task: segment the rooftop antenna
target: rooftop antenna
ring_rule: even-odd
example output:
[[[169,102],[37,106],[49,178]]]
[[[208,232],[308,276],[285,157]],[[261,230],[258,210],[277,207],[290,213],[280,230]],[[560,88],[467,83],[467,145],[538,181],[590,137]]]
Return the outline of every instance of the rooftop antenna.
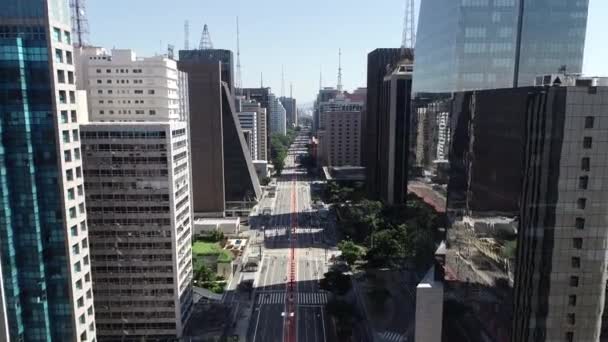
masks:
[[[167,47],[167,56],[168,58],[173,60],[175,55],[174,54],[174,49],[175,49],[174,45],[170,44]]]
[[[74,38],[74,46],[79,47],[87,46],[88,43],[89,27],[88,21],[86,13],[86,0],[70,0],[71,18],[72,29]]]
[[[189,50],[189,43],[190,27],[189,22],[187,19],[184,24],[184,50]]]
[[[205,24],[203,28],[203,30],[200,42],[199,47],[200,50],[204,50],[213,49],[213,44],[209,33],[207,24]]]
[[[339,49],[339,62],[338,75],[338,79],[337,90],[340,92],[342,92],[343,88],[342,81],[342,77],[341,58],[341,49]]]
[[[415,20],[414,15],[415,13],[414,0],[405,0],[405,8],[404,23],[402,37],[402,44],[401,46],[402,52],[404,55],[405,49],[413,49],[415,45],[416,37]]]
[[[260,75],[260,88],[264,88],[263,79],[263,72],[261,72]]]
[[[290,82],[290,98],[293,99],[293,83]]]
[[[284,97],[285,95],[285,82],[284,71],[284,67],[282,64],[281,71],[281,97]]]
[[[240,56],[240,38],[239,19],[237,15],[236,19],[237,35],[237,58],[236,83],[237,93],[239,93],[242,88],[242,74]]]
[[[322,74],[322,66],[320,65],[319,83],[319,88],[320,90],[323,89],[323,84],[322,86],[323,81]]]

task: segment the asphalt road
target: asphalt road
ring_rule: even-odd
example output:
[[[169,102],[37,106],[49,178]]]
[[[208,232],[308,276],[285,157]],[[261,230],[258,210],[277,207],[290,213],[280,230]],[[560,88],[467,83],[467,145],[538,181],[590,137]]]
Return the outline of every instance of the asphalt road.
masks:
[[[277,184],[276,203],[271,218],[264,226],[264,246],[262,262],[255,284],[255,301],[254,310],[249,326],[248,341],[257,342],[321,342],[330,341],[327,317],[323,308],[327,302],[327,294],[319,289],[318,281],[326,271],[327,248],[325,243],[326,233],[319,225],[318,212],[311,210],[310,181],[306,176],[305,170],[295,168],[295,155],[306,153],[305,138],[294,144],[286,161],[285,169]]]

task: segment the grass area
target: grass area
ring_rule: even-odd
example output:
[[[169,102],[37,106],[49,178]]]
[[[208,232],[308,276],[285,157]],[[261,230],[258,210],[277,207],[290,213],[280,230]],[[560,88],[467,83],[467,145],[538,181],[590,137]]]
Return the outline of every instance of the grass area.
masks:
[[[193,244],[192,250],[194,255],[206,256],[211,255],[218,255],[218,262],[229,262],[233,260],[233,256],[231,252],[220,247],[219,243],[215,242],[208,242],[198,241]]]

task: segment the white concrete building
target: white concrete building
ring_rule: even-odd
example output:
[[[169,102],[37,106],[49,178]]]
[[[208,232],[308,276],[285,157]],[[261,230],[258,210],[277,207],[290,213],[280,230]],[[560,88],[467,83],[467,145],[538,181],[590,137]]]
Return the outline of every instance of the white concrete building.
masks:
[[[274,134],[276,133],[285,135],[287,131],[286,120],[286,111],[284,107],[278,99],[274,94],[270,93],[269,97],[270,115],[270,134]]]
[[[257,113],[255,112],[244,111],[237,114],[239,119],[240,125],[243,132],[249,131],[249,139],[246,138],[251,155],[252,160],[258,160],[258,133],[257,126],[258,128],[257,119]]]
[[[187,108],[187,93],[180,93],[179,84],[187,79],[177,71],[177,61],[161,56],[138,58],[132,50],[112,50],[110,54],[103,48],[88,47],[77,49],[75,56],[79,71],[77,82],[78,88],[87,90],[90,121],[147,121],[186,120],[181,115]]]
[[[257,124],[257,159],[268,161],[268,138],[267,115],[267,109],[261,107],[260,103],[254,100],[241,100],[241,110],[244,112],[256,112],[257,116],[256,120]]]
[[[139,341],[143,339],[172,340],[181,338],[192,308],[192,262],[191,239],[192,223],[190,153],[188,138],[187,103],[187,83],[177,70],[175,61],[162,57],[137,59],[131,50],[113,50],[111,55],[98,48],[80,49],[79,61],[84,74],[80,83],[92,97],[88,100],[89,123],[81,126],[86,190],[90,191],[87,195],[87,206],[90,213],[89,228],[94,287],[98,341]]]

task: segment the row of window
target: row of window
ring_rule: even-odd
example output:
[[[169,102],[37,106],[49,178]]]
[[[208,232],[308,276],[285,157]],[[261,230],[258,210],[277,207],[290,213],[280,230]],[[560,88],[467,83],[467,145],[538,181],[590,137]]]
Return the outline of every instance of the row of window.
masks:
[[[578,188],[580,190],[587,190],[589,183],[589,175],[583,175],[579,177]],[[581,160],[581,172],[590,172],[590,157],[583,157]],[[576,250],[583,250],[583,239],[579,237],[574,237],[572,240],[572,248]],[[572,269],[581,269],[581,258],[578,256],[571,256],[571,260],[570,264]],[[575,217],[575,228],[579,231],[585,229],[585,217]],[[594,128],[594,116],[587,116],[584,120],[584,129],[590,129]],[[573,275],[569,279],[569,287],[576,288],[579,286],[580,280],[579,276]],[[575,313],[569,311],[566,315],[567,324],[572,325],[576,325],[576,320]],[[574,307],[577,305],[577,298],[576,294],[570,294],[568,297],[568,307]],[[583,149],[592,149],[592,137],[583,137]],[[581,210],[585,210],[587,202],[586,198],[579,198],[577,201],[577,208]],[[574,332],[568,330],[565,334],[565,339],[570,342],[574,340]]]
[[[110,138],[117,139],[156,139],[165,138],[166,136],[165,131],[148,131],[144,132],[130,131],[114,131],[110,132],[104,131],[89,131],[83,132],[82,137],[89,139],[106,139]],[[139,146],[146,146],[144,145],[136,145]]]
[[[168,169],[142,169],[132,170],[114,169],[112,170],[102,169],[100,170],[85,170],[86,177],[136,177],[141,178],[164,177],[168,176]]]
[[[128,89],[124,89],[120,90],[116,90],[116,94],[131,94],[131,91]],[[112,89],[107,89],[105,93],[105,94],[112,95],[114,94],[114,90]],[[98,89],[97,92],[97,94],[102,95],[104,94],[104,90],[102,89]],[[150,95],[154,95],[155,94],[155,90],[148,90],[148,94]],[[143,94],[143,90],[142,93],[137,93],[133,92],[136,94]],[[171,91],[168,92],[171,93]],[[110,83],[112,82],[107,82]]]
[[[129,79],[125,79],[115,80],[115,82],[114,83],[112,79],[106,79],[106,84],[114,84],[112,83],[119,84],[129,84],[131,83]],[[143,80],[135,79],[131,81],[134,84],[143,84]],[[103,80],[101,79],[97,79],[96,82],[96,84],[103,84]],[[143,92],[141,89],[140,92],[136,91],[134,92],[137,94],[143,94]]]
[[[71,45],[72,44],[71,35],[70,31],[64,31],[58,28],[54,27],[53,28],[52,37],[55,42],[62,42],[66,44]]]
[[[57,70],[57,77],[58,83],[63,84],[65,84],[66,82],[66,71],[64,70]],[[70,84],[75,84],[74,72],[71,71],[67,71],[67,83]]]
[[[148,152],[152,151],[157,152],[166,152],[167,148],[165,144],[85,144],[85,151],[105,151],[120,152],[118,151],[127,152]]]
[[[59,49],[55,48],[55,62],[58,63],[72,65],[73,63],[73,57],[72,52]]]
[[[129,73],[129,69],[115,69],[115,73]],[[133,74],[134,73],[139,74],[143,73],[143,69],[131,69]],[[96,73],[98,74],[102,73],[102,69],[96,69]],[[112,69],[109,69],[109,68],[104,71],[107,73],[112,73]]]

